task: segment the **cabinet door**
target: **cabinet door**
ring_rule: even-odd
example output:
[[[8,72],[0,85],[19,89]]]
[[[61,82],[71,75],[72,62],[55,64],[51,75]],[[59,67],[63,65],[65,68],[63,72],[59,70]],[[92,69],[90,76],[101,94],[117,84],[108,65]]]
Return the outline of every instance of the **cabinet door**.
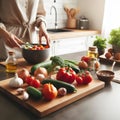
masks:
[[[93,46],[93,43],[96,38],[95,39],[96,35],[91,35],[93,36],[88,36],[88,38],[86,42],[88,47],[91,46]],[[97,34],[97,36],[98,36],[98,35]]]
[[[81,51],[85,51],[87,46],[86,45],[87,37],[80,37],[78,38],[74,38],[62,39],[54,41],[54,46],[53,44],[54,48],[52,49],[56,50],[54,52],[55,55],[59,55],[64,54],[77,52]]]

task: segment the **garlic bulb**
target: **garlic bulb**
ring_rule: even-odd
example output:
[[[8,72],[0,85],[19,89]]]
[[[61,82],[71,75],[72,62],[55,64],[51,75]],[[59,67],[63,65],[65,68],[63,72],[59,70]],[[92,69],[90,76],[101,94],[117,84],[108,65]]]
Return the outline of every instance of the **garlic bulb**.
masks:
[[[21,78],[20,79],[16,73],[15,76],[15,77],[10,80],[9,85],[11,87],[15,87],[16,88],[21,86],[22,84],[23,86],[23,80]]]

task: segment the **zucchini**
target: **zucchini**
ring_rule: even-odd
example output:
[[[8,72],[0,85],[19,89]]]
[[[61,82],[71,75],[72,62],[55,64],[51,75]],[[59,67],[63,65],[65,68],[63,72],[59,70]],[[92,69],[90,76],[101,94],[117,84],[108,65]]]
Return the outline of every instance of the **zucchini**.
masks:
[[[77,62],[76,62],[69,60],[64,60],[65,66],[69,66],[77,73],[81,72],[80,71],[79,66],[78,68]]]
[[[36,64],[31,67],[30,73],[33,75],[35,70],[40,67],[43,67],[47,69],[51,66],[51,62],[53,61],[49,60],[47,61],[46,61]]]
[[[42,92],[35,88],[36,87],[28,86],[26,89],[26,90],[31,97],[35,99],[41,99],[42,97]]]
[[[42,84],[51,83],[52,84],[58,89],[62,87],[66,88],[68,93],[76,92],[77,90],[74,85],[61,81],[53,79],[47,79],[45,80],[44,80],[40,83]]]

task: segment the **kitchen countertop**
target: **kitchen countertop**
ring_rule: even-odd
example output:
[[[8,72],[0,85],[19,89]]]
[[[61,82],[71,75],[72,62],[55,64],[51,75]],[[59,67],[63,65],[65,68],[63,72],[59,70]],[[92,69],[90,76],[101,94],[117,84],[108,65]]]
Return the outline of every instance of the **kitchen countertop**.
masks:
[[[42,118],[41,119],[35,116],[30,112],[28,111],[18,104],[14,102],[5,95],[1,93],[0,94],[0,119],[3,120],[57,120],[67,120],[65,119],[73,120],[71,119],[78,120],[120,120],[120,116],[119,112],[120,108],[120,93],[119,95],[120,88],[120,84],[112,82],[111,83],[111,84],[104,86],[106,87],[102,89],[79,100],[47,116]],[[82,56],[86,54],[86,52],[77,52],[79,53],[75,53],[63,55],[61,56],[62,58],[78,60],[80,59],[80,56]],[[5,73],[5,69],[4,67],[0,65],[0,80],[2,80],[12,76],[12,75]],[[101,66],[101,68],[108,69],[111,67],[111,64],[106,64],[102,63]],[[117,66],[115,66],[115,70],[119,69],[119,67]]]
[[[51,40],[63,39],[68,38],[72,38],[86,36],[90,36],[100,34],[101,32],[97,30],[83,30],[73,29],[69,29],[72,31],[68,32],[48,32]]]

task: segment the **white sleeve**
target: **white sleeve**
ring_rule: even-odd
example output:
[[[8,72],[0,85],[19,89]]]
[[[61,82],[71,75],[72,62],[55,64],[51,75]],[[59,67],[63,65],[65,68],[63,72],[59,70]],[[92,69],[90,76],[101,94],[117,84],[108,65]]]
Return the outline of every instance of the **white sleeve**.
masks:
[[[4,29],[5,31],[6,29],[6,28],[4,24],[0,22],[0,28]]]

